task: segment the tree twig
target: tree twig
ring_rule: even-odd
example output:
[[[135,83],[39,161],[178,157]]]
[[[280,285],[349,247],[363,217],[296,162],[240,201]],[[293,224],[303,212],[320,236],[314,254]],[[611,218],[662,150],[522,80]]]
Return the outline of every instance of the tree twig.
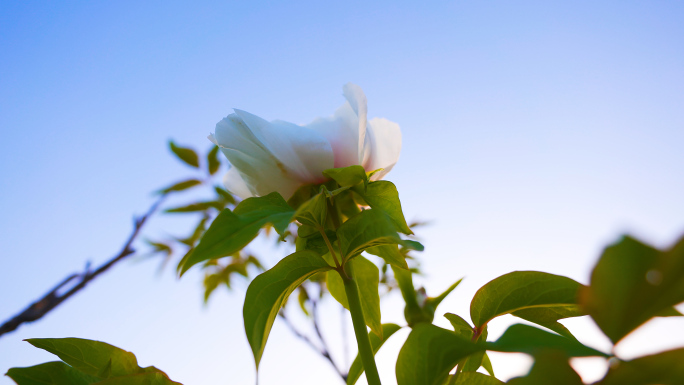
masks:
[[[298,330],[287,317],[283,311],[278,314],[285,323],[293,334],[297,337],[302,340],[320,355],[328,360],[331,364],[337,373],[342,379],[346,384],[347,375],[339,369],[339,368],[332,358],[328,351],[325,347],[320,347],[316,344],[307,336]],[[315,327],[317,330],[317,334],[320,336],[317,325]]]
[[[135,252],[132,246],[144,224],[157,209],[164,200],[167,194],[162,194],[143,216],[134,219],[133,230],[126,241],[120,252],[95,270],[91,272],[89,263],[83,273],[75,273],[66,278],[41,298],[33,303],[24,310],[7,321],[0,325],[0,336],[13,331],[23,324],[32,322],[40,319],[53,309],[70,297],[81,290],[91,281],[117,263]],[[78,279],[80,281],[63,294],[57,293],[63,288],[71,282]]]

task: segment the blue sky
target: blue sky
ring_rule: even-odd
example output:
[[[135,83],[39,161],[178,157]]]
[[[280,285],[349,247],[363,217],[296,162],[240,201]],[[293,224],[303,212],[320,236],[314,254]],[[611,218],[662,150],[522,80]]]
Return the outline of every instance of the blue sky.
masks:
[[[471,295],[485,282],[511,270],[533,269],[565,274],[584,283],[599,251],[625,231],[664,248],[684,233],[684,96],[684,6],[677,2],[604,1],[548,2],[296,2],[0,2],[0,234],[3,245],[0,274],[0,319],[8,318],[87,261],[98,264],[117,251],[129,231],[132,214],[143,212],[152,200],[150,191],[192,173],[168,155],[167,139],[207,149],[206,134],[235,107],[268,118],[303,123],[331,114],[343,101],[340,87],[351,80],[367,92],[370,117],[384,117],[401,124],[404,140],[401,161],[387,177],[398,185],[406,216],[432,222],[420,232],[427,249],[422,258],[428,292],[438,292],[463,275],[468,278],[440,310],[466,314]],[[244,288],[218,294],[207,308],[201,306],[200,276],[196,271],[177,281],[170,271],[158,276],[156,262],[123,263],[41,321],[0,339],[0,371],[53,359],[20,341],[24,338],[74,336],[103,340],[135,352],[143,364],[154,364],[185,384],[254,383],[252,358],[243,335],[241,311]],[[277,324],[262,363],[261,381],[264,385],[305,372],[298,384],[335,382],[327,366]],[[675,324],[662,319],[625,342],[624,354],[684,344],[681,330],[663,337],[656,329]],[[391,385],[398,341],[381,354],[380,375]],[[151,235],[183,230],[183,221],[160,219],[151,222]],[[382,320],[402,321],[397,299],[390,298]],[[574,321],[594,346],[604,346],[590,323]],[[491,332],[501,331],[513,320],[502,320]],[[584,363],[589,376],[600,364]],[[517,367],[502,367],[501,374],[516,373]],[[276,262],[284,249],[267,256]]]

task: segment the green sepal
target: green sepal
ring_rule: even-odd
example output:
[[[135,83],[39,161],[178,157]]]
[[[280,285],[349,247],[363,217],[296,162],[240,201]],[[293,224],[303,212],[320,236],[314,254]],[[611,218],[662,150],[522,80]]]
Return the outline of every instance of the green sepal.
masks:
[[[348,167],[329,169],[323,171],[324,175],[334,180],[342,187],[348,187],[363,183],[365,187],[368,183],[368,177],[363,167],[358,165],[354,165]]]

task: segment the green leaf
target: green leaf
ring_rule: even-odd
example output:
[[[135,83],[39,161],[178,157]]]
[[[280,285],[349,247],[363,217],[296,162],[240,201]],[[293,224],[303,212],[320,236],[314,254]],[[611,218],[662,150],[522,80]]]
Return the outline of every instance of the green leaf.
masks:
[[[465,320],[461,317],[455,314],[451,313],[447,313],[443,316],[449,320],[456,333],[463,338],[468,339],[472,339],[474,331],[472,326]]]
[[[495,376],[495,375],[492,364],[489,357],[487,353],[485,353],[482,362],[482,366],[491,376]]]
[[[450,370],[461,360],[476,352],[484,350],[484,345],[475,343],[461,337],[454,332],[426,323],[418,323],[413,329],[400,351],[396,366],[397,385],[442,385],[447,378]]]
[[[567,357],[560,352],[551,350],[535,356],[535,362],[530,371],[525,377],[521,377],[510,379],[507,383],[513,385],[540,385],[544,384],[563,385],[583,385],[581,378],[572,368],[569,364]]]
[[[373,332],[369,333],[369,337],[373,353],[376,354],[385,342],[397,331],[401,329],[401,327],[395,324],[389,323],[382,325],[383,336],[380,338]],[[357,355],[350,368],[347,377],[347,385],[354,385],[364,371],[364,369],[360,357]]]
[[[471,303],[471,318],[477,327],[481,327],[495,317],[510,313],[517,313],[530,317],[533,323],[536,314],[521,312],[526,309],[539,308],[559,310],[555,313],[561,317],[570,306],[577,306],[577,298],[578,292],[582,285],[570,278],[536,271],[516,271],[501,276],[489,282],[477,291]],[[547,316],[553,313],[542,314]],[[544,322],[548,324],[545,317]]]
[[[96,385],[170,385],[174,384],[179,385],[181,384],[170,380],[167,375],[162,372],[156,371],[150,372],[112,378],[96,383]]]
[[[181,213],[202,212],[207,210],[211,208],[218,210],[224,209],[224,203],[217,201],[206,201],[204,202],[199,202],[183,206],[167,209],[163,211],[166,213]]]
[[[405,234],[413,234],[404,217],[399,198],[398,192],[395,185],[388,181],[376,181],[368,184],[366,189],[360,186],[353,187],[353,191],[362,197],[365,202],[373,209],[382,210],[391,218],[399,231]]]
[[[323,229],[325,225],[327,210],[327,200],[323,192],[321,192],[299,206],[299,207],[294,215],[294,218],[304,225],[312,226],[317,229]]]
[[[341,225],[337,231],[337,235],[345,260],[352,257],[371,247],[390,244],[401,244],[402,242],[397,233],[391,221],[383,211],[371,209],[364,211],[349,219]]]
[[[232,254],[240,250],[252,241],[257,236],[260,229],[267,224],[271,223],[279,234],[283,234],[292,218],[294,211],[276,191],[265,196],[245,199],[232,212],[228,209],[223,210],[212,223],[204,234],[199,243],[181,262],[179,266],[181,275],[194,265],[207,260],[219,258]]]
[[[185,163],[193,167],[198,168],[199,166],[199,161],[198,156],[196,152],[190,148],[182,147],[177,146],[173,141],[169,141],[169,146],[172,152],[181,160]]]
[[[562,351],[569,357],[581,357],[598,356],[607,357],[608,355],[597,350],[586,346],[573,339],[545,331],[541,329],[527,325],[521,324],[516,324],[509,327],[497,341],[487,343],[487,350],[506,352],[518,352],[536,355],[543,351],[550,349]]]
[[[195,179],[187,179],[189,180],[182,181],[165,188],[157,191],[157,194],[166,194],[172,192],[178,191],[182,191],[201,184],[203,183],[199,180]]]
[[[426,306],[432,307],[431,308],[435,311],[436,309],[443,300],[462,282],[463,278],[462,278],[458,280],[443,292],[439,295],[436,297],[431,297],[427,298],[426,302]]]
[[[60,361],[55,361],[29,367],[17,368],[12,368],[8,370],[7,375],[19,385],[62,385],[66,384],[75,385],[88,385],[98,382],[99,378],[85,374]]]
[[[381,245],[379,246],[371,247],[365,250],[370,254],[383,258],[385,262],[389,264],[408,271],[408,265],[403,254],[399,250],[398,245]]]
[[[256,277],[249,286],[246,294],[243,311],[244,324],[247,338],[252,349],[257,369],[263,353],[271,328],[280,308],[286,301],[289,295],[303,282],[314,274],[333,269],[319,255],[312,251],[301,251],[292,254],[282,260],[271,269]]]
[[[368,177],[363,167],[358,165],[354,165],[349,167],[329,169],[322,172],[324,175],[336,181],[341,187],[353,186],[363,182],[365,187],[368,182]]]
[[[132,353],[103,342],[76,338],[41,338],[25,340],[30,344],[54,354],[72,367],[86,374],[104,379],[148,372],[152,370],[159,371],[155,368],[142,368],[138,366],[136,358]]]
[[[217,194],[221,199],[222,200],[230,204],[234,204],[236,203],[235,199],[229,192],[222,188],[218,186],[214,186],[214,189]]]
[[[207,156],[207,165],[209,174],[211,175],[215,174],[218,170],[220,166],[220,161],[218,157],[219,147],[217,146],[213,146]]]
[[[596,385],[649,385],[653,384],[668,385],[680,385],[684,383],[684,348],[680,348],[651,355],[640,357],[630,361],[617,361],[616,365],[612,365],[603,380],[599,381]]]
[[[360,256],[348,261],[353,265],[354,277],[358,286],[364,318],[366,323],[377,336],[383,336],[382,329],[380,307],[380,300],[378,291],[379,281],[379,270],[377,266],[362,256]],[[327,274],[326,282],[331,295],[344,307],[349,310],[349,306],[344,286],[344,282],[337,271],[329,271]]]
[[[576,339],[572,333],[563,325],[556,320],[567,318],[582,316],[586,314],[581,311],[578,305],[569,305],[565,307],[557,306],[548,308],[544,307],[523,309],[513,312],[512,315],[540,325],[556,332],[569,338]]]
[[[667,251],[661,251],[628,236],[617,243],[606,248],[591,275],[590,286],[582,290],[580,300],[584,309],[589,313],[604,333],[615,343],[619,341],[633,330],[655,316],[662,314],[674,305],[684,302],[684,238],[680,239],[677,244]]]
[[[486,375],[481,373],[475,372],[461,372],[458,376],[455,382],[450,382],[449,385],[500,385],[504,383],[494,377]]]

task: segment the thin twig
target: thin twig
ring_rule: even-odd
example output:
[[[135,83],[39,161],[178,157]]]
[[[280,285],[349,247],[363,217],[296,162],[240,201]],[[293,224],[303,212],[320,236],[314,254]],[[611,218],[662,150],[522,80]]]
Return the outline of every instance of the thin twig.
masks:
[[[307,336],[298,330],[287,317],[283,311],[278,314],[285,323],[293,334],[297,337],[302,340],[320,355],[328,360],[342,380],[346,383],[347,375],[342,372],[338,367],[325,347],[320,347],[316,344]],[[315,326],[318,335],[320,336],[317,326]],[[325,344],[324,342],[321,343]]]
[[[148,210],[143,216],[134,219],[134,223],[133,230],[119,253],[95,270],[91,271],[88,263],[84,272],[73,274],[62,281],[41,298],[33,303],[27,308],[4,323],[0,327],[0,336],[13,331],[23,324],[35,321],[40,319],[53,309],[70,297],[82,289],[92,280],[112,267],[112,266],[135,252],[132,246],[144,224],[164,200],[167,194],[163,194],[157,200]],[[58,294],[58,291],[75,279],[80,279],[80,281],[64,294]]]

